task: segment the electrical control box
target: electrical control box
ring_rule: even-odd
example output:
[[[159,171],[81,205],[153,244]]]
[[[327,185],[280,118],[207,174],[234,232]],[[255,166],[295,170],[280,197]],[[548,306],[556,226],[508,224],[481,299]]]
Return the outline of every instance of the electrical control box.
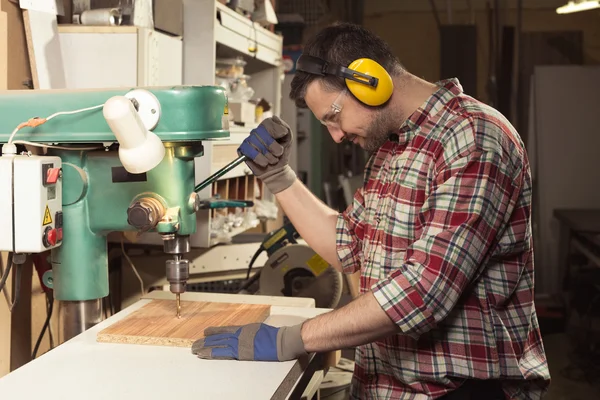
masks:
[[[8,156],[4,155],[0,159],[0,215],[0,250],[18,253],[40,253],[59,246],[62,242],[63,232],[62,197],[62,163],[60,157],[25,155]]]

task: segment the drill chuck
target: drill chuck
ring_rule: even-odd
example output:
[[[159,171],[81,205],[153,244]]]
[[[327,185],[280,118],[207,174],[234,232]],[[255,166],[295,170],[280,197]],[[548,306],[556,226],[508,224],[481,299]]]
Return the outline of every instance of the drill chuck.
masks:
[[[184,293],[186,289],[186,284],[189,277],[189,260],[166,260],[166,277],[170,285],[170,291],[173,293]]]

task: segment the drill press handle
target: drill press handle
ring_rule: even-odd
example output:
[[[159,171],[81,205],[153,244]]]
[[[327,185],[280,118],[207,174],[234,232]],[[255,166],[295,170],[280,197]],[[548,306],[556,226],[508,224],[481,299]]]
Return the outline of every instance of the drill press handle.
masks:
[[[200,200],[199,210],[211,209],[226,208],[234,208],[238,207],[242,208],[251,207],[254,205],[253,201],[241,200],[229,200],[211,199],[206,200]]]

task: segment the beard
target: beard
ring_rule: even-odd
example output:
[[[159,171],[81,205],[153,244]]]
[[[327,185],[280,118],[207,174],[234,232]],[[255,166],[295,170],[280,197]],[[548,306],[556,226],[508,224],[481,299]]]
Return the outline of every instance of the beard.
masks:
[[[391,134],[400,127],[395,127],[396,116],[388,110],[379,110],[367,128],[365,134],[363,149],[370,154],[371,154],[378,150],[384,143],[388,141],[390,134]]]

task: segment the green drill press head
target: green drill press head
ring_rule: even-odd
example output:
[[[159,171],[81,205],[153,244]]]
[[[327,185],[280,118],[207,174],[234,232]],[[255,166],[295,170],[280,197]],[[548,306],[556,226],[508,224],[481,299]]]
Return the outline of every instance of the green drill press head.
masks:
[[[62,161],[62,244],[51,252],[54,295],[59,300],[79,301],[102,298],[108,295],[108,264],[106,235],[113,231],[153,231],[162,234],[165,239],[165,251],[173,253],[178,261],[183,253],[189,250],[188,236],[196,232],[196,213],[199,202],[195,191],[194,159],[203,155],[202,141],[229,138],[226,94],[224,88],[211,86],[189,87],[81,90],[17,91],[0,92],[0,144],[8,142],[16,127],[34,117],[44,118],[54,116],[36,127],[24,126],[13,135],[13,144],[50,144],[46,154],[60,157]],[[134,174],[122,163],[128,131],[119,140],[107,122],[105,106],[114,96],[127,98],[148,130],[162,141],[161,157],[152,169]]]

